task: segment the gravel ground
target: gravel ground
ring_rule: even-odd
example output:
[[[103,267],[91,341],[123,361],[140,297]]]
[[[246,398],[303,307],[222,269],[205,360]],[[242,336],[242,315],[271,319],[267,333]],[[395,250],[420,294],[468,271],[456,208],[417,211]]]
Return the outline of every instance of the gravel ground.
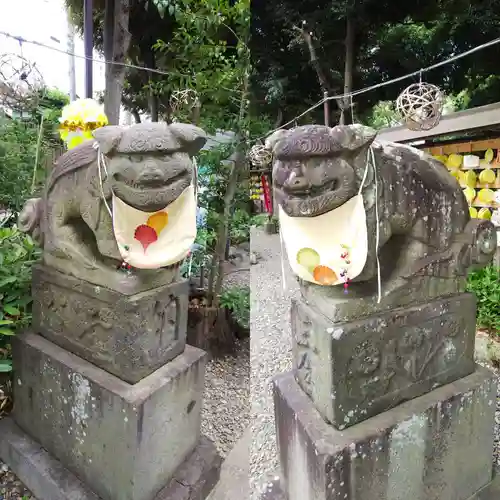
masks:
[[[297,292],[294,279],[287,267],[286,274],[287,293],[283,289],[279,235],[269,235],[260,229],[253,229],[251,241],[251,251],[257,258],[257,263],[251,266],[250,278],[251,288],[251,338],[250,361],[251,365],[250,390],[252,405],[252,441],[250,449],[250,490],[252,494],[252,500],[257,500],[260,491],[266,480],[274,475],[278,467],[271,381],[274,376],[291,369],[291,339],[289,313],[291,295]]]
[[[0,459],[0,500],[35,500],[35,499],[14,474],[8,468]]]
[[[238,342],[235,356],[227,356],[223,358],[213,359],[208,362],[206,371],[204,404],[202,416],[202,432],[214,442],[221,455],[225,457],[243,433],[250,421],[249,408],[249,379],[250,375],[249,360],[249,339]]]
[[[249,391],[250,387],[250,355],[249,350],[250,340],[246,339],[237,343],[235,355],[230,355],[220,358],[212,359],[208,362],[206,371],[204,405],[202,417],[202,432],[214,442],[221,455],[225,457],[249,425],[250,417]],[[249,286],[250,274],[249,252],[247,248],[239,247],[231,251],[232,259],[224,264],[224,288]]]

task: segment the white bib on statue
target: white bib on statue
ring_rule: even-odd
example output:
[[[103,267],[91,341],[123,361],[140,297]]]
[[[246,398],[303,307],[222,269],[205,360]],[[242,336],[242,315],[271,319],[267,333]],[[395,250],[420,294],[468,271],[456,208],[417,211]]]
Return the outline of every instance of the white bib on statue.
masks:
[[[279,220],[282,237],[291,267],[294,273],[303,280],[320,285],[335,285],[344,283],[355,278],[363,271],[367,258],[368,246],[366,216],[362,195],[358,194],[339,207],[327,213],[313,217],[289,217],[279,206]]]
[[[140,211],[126,204],[113,194],[112,198],[113,230],[121,256],[126,263],[133,267],[140,269],[157,269],[178,263],[187,256],[196,237],[196,199],[194,187],[191,185],[172,203],[158,212],[150,213]]]

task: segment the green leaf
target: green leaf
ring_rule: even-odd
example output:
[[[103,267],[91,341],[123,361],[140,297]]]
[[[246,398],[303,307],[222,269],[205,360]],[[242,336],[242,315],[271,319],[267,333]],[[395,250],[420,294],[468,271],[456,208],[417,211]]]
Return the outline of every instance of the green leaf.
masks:
[[[10,320],[0,320],[0,326],[8,325],[13,324],[14,324],[14,321]]]
[[[12,361],[10,360],[0,360],[0,373],[8,373],[12,371]]]
[[[12,330],[7,328],[0,328],[0,335],[9,336],[14,336],[15,334],[16,333]]]
[[[3,309],[4,311],[5,312],[11,316],[20,316],[21,314],[20,310],[17,308],[10,305],[4,305]]]
[[[17,277],[13,276],[9,276],[11,277],[4,278],[0,280],[0,288],[1,288],[9,284],[15,283],[17,281]]]

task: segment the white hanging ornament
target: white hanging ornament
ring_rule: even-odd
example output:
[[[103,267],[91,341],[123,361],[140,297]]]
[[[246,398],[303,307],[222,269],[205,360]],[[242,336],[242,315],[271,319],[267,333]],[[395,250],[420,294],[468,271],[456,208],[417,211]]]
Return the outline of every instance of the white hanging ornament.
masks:
[[[442,115],[444,103],[444,94],[438,87],[432,84],[420,82],[407,87],[399,96],[396,102],[396,107],[406,127],[411,130],[418,131],[429,130],[437,126],[440,121]]]
[[[248,159],[251,164],[261,168],[266,167],[271,164],[272,160],[272,152],[264,145],[255,144],[250,150],[248,154]]]
[[[188,88],[183,90],[177,90],[172,93],[169,102],[172,114],[176,114],[182,109],[190,111],[195,107],[198,101],[198,94],[195,89]]]

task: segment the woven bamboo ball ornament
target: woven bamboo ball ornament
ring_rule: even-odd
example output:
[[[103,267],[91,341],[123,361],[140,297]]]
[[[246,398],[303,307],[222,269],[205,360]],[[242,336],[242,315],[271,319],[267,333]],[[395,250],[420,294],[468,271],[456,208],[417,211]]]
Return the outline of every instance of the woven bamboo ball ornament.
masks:
[[[198,93],[193,89],[188,88],[183,90],[177,90],[172,92],[169,103],[172,113],[175,113],[183,109],[191,110],[196,104],[198,99]]]
[[[437,126],[441,118],[444,104],[444,94],[438,87],[432,84],[419,82],[408,87],[398,96],[396,103],[396,107],[405,125],[408,129],[416,131],[429,130]]]
[[[271,164],[272,160],[272,153],[266,146],[262,145],[253,145],[248,154],[248,159],[252,165],[260,167],[266,167]]]
[[[21,111],[28,111],[36,109],[42,97],[42,90],[45,85],[42,76],[36,67],[36,63],[32,62],[17,54],[0,54],[0,105],[12,110]]]

